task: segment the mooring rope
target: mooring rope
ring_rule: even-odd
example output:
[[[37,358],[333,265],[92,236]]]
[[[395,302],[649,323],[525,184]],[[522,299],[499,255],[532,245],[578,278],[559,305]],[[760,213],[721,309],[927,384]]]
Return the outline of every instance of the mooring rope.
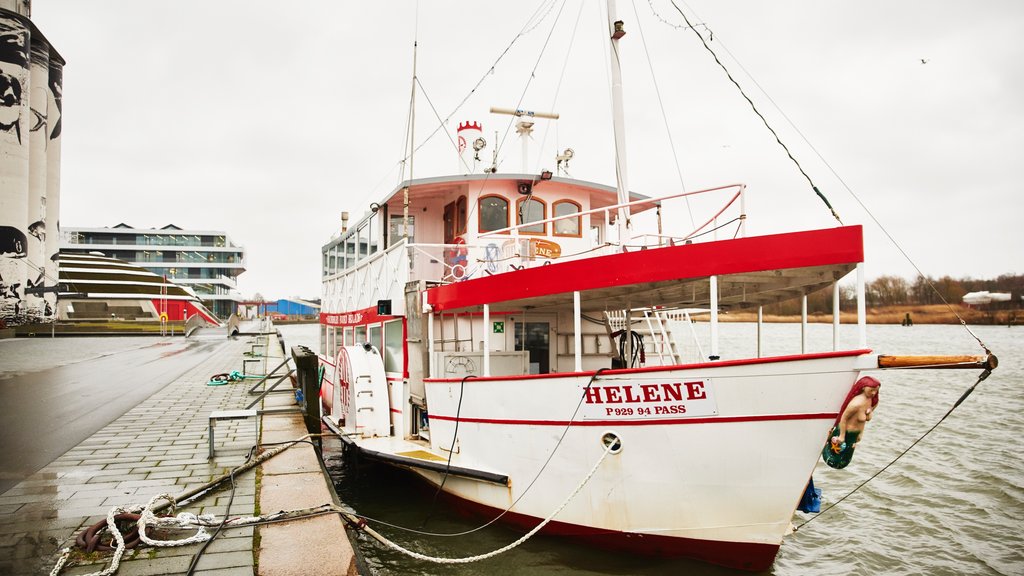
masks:
[[[128,546],[117,524],[117,516],[125,514],[139,514],[137,522],[140,540],[148,545],[157,547],[180,546],[207,541],[212,536],[204,530],[204,526],[216,526],[214,514],[198,515],[183,512],[174,517],[159,518],[154,514],[167,507],[175,508],[181,502],[193,500],[208,493],[233,475],[251,469],[299,443],[309,442],[309,438],[320,436],[322,434],[309,434],[256,456],[248,458],[246,462],[219,478],[201,486],[182,493],[175,497],[168,494],[157,494],[145,505],[124,506],[112,507],[108,512],[106,522],[107,528],[116,543],[110,565],[104,569],[83,576],[108,576],[117,572],[122,558]],[[340,509],[323,511],[322,507],[270,514],[265,516],[240,518],[221,522],[229,528],[286,519],[301,518],[327,513],[344,512]],[[183,529],[198,527],[198,532],[192,536],[179,540],[152,540],[144,534],[147,526],[175,527]],[[71,547],[61,549],[60,555],[49,575],[57,576],[65,566],[70,557]],[[156,505],[161,499],[166,503]]]
[[[985,380],[991,373],[991,369],[985,369],[979,376],[975,383],[968,388],[945,414],[930,428],[919,437],[909,446],[884,466],[862,482],[855,488],[814,516],[797,526],[793,528],[795,532],[821,516],[851,496],[898,461],[933,431],[958,407],[959,407],[981,382]]]
[[[594,475],[607,456],[617,446],[619,442],[612,442],[606,445],[600,457],[582,480],[560,505],[539,524],[526,534],[517,540],[503,547],[490,552],[474,556],[459,558],[448,558],[425,555],[405,548],[364,525],[360,527],[379,542],[394,550],[416,559],[442,564],[467,564],[491,558],[513,549],[524,543],[536,534],[555,518],[584,487]]]

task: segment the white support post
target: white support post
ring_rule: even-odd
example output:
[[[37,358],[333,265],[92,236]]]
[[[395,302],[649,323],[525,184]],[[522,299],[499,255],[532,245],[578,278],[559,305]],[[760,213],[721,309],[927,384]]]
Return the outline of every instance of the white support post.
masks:
[[[490,319],[490,310],[488,304],[483,304],[483,330],[484,334],[483,345],[483,376],[490,377],[490,337],[492,330]]]
[[[807,308],[808,299],[806,294],[802,296],[801,302],[802,306],[801,311],[801,354],[806,354],[806,338],[808,321]]]
[[[711,320],[710,324],[711,336],[711,353],[709,359],[714,361],[720,358],[719,352],[718,331],[718,285],[717,276],[710,276],[710,306]]]
[[[866,297],[865,278],[864,263],[858,263],[856,268],[857,278],[857,307],[858,321],[859,347],[863,349],[867,347],[866,323]]]
[[[428,361],[429,377],[435,377],[436,373],[436,365],[434,341],[434,314],[432,310],[428,315],[428,354],[429,356]]]
[[[835,351],[839,349],[840,305],[840,289],[839,284],[837,281],[833,286],[833,350]]]
[[[582,339],[581,300],[579,291],[573,291],[573,298],[574,342],[574,372],[582,372]]]
[[[763,323],[763,306],[758,306],[757,319],[757,357],[760,358],[762,357]]]

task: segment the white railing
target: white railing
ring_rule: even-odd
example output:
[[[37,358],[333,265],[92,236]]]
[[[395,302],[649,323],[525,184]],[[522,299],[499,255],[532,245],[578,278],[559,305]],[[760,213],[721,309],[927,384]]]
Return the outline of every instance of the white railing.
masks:
[[[640,236],[659,239],[657,245],[669,245],[673,243],[682,243],[717,229],[719,218],[739,199],[739,215],[732,220],[739,223],[736,235],[742,237],[745,233],[745,184],[732,184],[695,191],[667,194],[588,210],[519,224],[505,228],[480,234],[480,238],[517,233],[519,229],[565,220],[595,214],[603,214],[605,222],[610,223],[613,214],[617,214],[619,209],[652,204],[660,204],[667,200],[684,198],[735,189],[735,191],[716,214],[703,223],[684,235],[644,234]],[[646,243],[642,246],[653,246]]]
[[[325,279],[322,297],[324,301],[324,311],[350,311],[361,310],[375,306],[378,300],[391,300],[394,314],[404,314],[404,291],[406,283],[410,280],[410,261],[406,247],[407,241],[403,239],[387,249],[368,256],[354,266]]]
[[[684,235],[644,234],[636,236],[627,248],[666,246],[688,242],[717,228],[721,216],[739,200],[739,215],[728,222],[739,221],[737,234],[741,234],[745,218],[743,203],[745,185],[734,184],[691,192],[673,193],[545,219],[484,233],[479,236],[481,242],[474,244],[459,244],[408,243],[405,239],[388,248],[366,257],[356,265],[326,277],[323,297],[331,310],[360,310],[374,305],[378,299],[404,300],[404,283],[412,279],[451,283],[528,268],[618,252],[624,248],[610,242],[582,247],[578,244],[567,252],[546,237],[533,235],[518,235],[518,230],[524,226],[549,225],[553,228],[554,222],[574,218],[603,213],[606,221],[621,208],[657,204],[673,199],[725,191],[732,191],[721,209],[704,223]]]

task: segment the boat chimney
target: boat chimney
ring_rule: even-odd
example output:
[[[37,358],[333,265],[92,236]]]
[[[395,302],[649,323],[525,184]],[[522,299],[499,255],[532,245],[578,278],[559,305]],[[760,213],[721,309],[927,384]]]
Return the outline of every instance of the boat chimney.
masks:
[[[457,131],[457,146],[460,158],[458,172],[470,173],[474,173],[477,165],[480,161],[479,152],[486,146],[486,142],[482,137],[482,127],[477,121],[467,121],[459,124]]]
[[[341,213],[341,223],[342,221],[341,233],[345,233],[347,231],[349,218],[349,214],[346,210]]]

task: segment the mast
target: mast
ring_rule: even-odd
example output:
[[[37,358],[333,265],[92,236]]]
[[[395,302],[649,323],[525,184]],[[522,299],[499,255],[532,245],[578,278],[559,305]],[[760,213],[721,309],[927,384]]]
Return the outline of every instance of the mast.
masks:
[[[413,177],[413,164],[415,145],[415,106],[417,55],[418,41],[414,39],[413,72],[410,102],[410,119],[409,130],[410,134],[409,145],[409,184],[403,188],[403,238],[408,239],[409,235],[409,216],[410,194],[410,187]]]
[[[617,188],[618,202],[621,205],[629,202],[629,194],[627,172],[624,119],[622,97],[622,80],[621,75],[619,41],[625,34],[622,21],[616,19],[615,0],[607,0],[607,7],[610,39],[613,122],[615,140]],[[617,224],[620,246],[624,249],[626,244],[631,240],[632,226],[630,222],[630,212],[628,207],[624,206],[618,209]]]

